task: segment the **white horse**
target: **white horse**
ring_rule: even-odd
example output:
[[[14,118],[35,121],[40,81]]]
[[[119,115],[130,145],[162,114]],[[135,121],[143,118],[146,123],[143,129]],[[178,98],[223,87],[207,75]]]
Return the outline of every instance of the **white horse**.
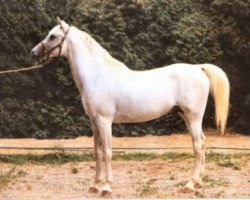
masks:
[[[210,64],[190,65],[192,64],[175,64],[164,67],[146,71],[134,71],[128,68],[122,63],[115,59],[88,34],[66,23],[58,18],[59,25],[55,26],[49,33],[47,37],[33,49],[31,53],[34,58],[39,61],[43,60],[44,58],[64,56],[68,59],[75,83],[81,95],[83,106],[91,121],[94,138],[95,155],[96,163],[96,172],[94,184],[89,191],[94,192],[102,191],[101,195],[111,195],[111,185],[113,178],[111,165],[112,149],[111,145],[112,131],[112,123],[126,123],[143,122],[155,119],[168,113],[174,106],[178,106],[182,111],[181,115],[185,121],[188,129],[192,136],[193,147],[195,154],[195,163],[191,178],[183,189],[183,192],[190,192],[197,188],[202,187],[202,181],[201,176],[205,171],[205,146],[204,144],[205,136],[202,131],[202,121],[210,90],[215,101],[216,117],[216,123],[221,132],[224,133],[228,113],[229,99],[229,82],[225,73],[219,68]],[[106,165],[106,181],[101,189],[101,165],[103,159]]]

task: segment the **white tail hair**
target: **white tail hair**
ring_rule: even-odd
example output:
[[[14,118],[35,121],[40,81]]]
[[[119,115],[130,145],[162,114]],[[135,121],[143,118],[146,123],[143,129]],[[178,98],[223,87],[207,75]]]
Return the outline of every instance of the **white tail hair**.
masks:
[[[228,115],[229,103],[230,89],[230,85],[227,77],[224,71],[218,67],[214,65],[208,64],[204,64],[206,65],[202,65],[202,68],[208,77],[210,81],[210,90],[214,99],[215,103],[215,117],[216,121],[217,129],[219,129],[221,134],[224,134],[225,129]]]

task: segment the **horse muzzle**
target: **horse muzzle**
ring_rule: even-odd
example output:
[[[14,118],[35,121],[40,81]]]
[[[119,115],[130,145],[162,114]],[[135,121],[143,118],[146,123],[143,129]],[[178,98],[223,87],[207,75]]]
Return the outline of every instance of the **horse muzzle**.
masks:
[[[38,44],[38,45],[34,47],[31,51],[31,55],[32,59],[33,59],[38,62],[42,62],[43,60],[44,58],[45,60],[46,54],[45,50],[40,42],[39,44]]]

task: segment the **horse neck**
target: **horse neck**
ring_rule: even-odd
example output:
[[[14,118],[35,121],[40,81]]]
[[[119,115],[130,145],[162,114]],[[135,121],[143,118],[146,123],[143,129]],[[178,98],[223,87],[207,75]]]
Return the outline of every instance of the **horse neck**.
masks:
[[[94,54],[83,39],[79,34],[80,34],[77,30],[73,30],[70,34],[68,38],[68,40],[69,48],[67,57],[70,64],[71,69],[74,80],[82,96],[84,94],[82,93],[87,93],[90,88],[90,87],[96,79],[99,79],[105,76],[104,74],[107,69],[102,65],[98,62],[99,56],[94,55]]]

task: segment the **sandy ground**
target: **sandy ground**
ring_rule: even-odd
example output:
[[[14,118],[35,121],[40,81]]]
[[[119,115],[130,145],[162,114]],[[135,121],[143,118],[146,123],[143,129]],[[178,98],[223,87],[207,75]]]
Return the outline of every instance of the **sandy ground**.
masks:
[[[112,140],[113,149],[116,151],[124,148],[128,151],[141,151],[137,149],[131,149],[129,150],[125,148],[146,148],[146,151],[150,151],[150,148],[164,148],[161,150],[151,150],[157,152],[174,151],[192,151],[192,145],[191,138],[190,134],[174,134],[166,136],[154,136],[150,135],[143,137],[113,137]],[[65,147],[82,148],[93,148],[93,137],[79,137],[75,139],[48,140],[26,139],[0,139],[0,154],[8,153],[48,153],[48,151],[42,150],[29,150],[1,149],[1,147],[39,147],[37,148],[46,147],[57,147],[61,148]],[[221,136],[213,132],[206,132],[206,144],[207,150],[216,148],[216,151],[221,151],[227,153],[236,151],[235,150],[234,148],[241,148],[237,151],[244,151],[246,149],[250,150],[250,136],[246,136],[238,134],[233,133]],[[230,148],[228,149],[219,149],[221,148]]]
[[[250,166],[245,165],[241,170],[235,170],[230,168],[220,167],[211,162],[207,164],[207,175],[204,181],[204,187],[195,192],[186,194],[179,191],[189,178],[193,162],[192,158],[187,160],[174,162],[170,161],[155,160],[149,161],[114,161],[113,165],[114,181],[112,198],[177,198],[250,198],[250,179],[249,175],[250,171]],[[69,199],[100,198],[100,194],[92,194],[88,193],[88,188],[93,183],[94,171],[94,162],[83,162],[79,163],[71,163],[58,166],[38,165],[22,165],[15,166],[16,173],[24,175],[18,178],[8,187],[0,192],[0,200],[9,200],[16,199],[20,200],[53,199],[63,200]],[[1,172],[7,171],[14,167],[13,165],[0,163]],[[72,168],[77,168],[79,173],[72,173]]]
[[[250,198],[250,163],[248,155],[248,160],[237,160],[241,165],[241,170],[236,170],[229,167],[222,167],[211,161],[207,163],[206,177],[204,179],[204,187],[192,193],[185,194],[180,192],[180,190],[189,178],[193,164],[193,158],[177,161],[165,161],[160,159],[148,161],[112,161],[114,178],[113,191],[112,198],[129,198],[133,199],[138,198]],[[14,199],[23,200],[52,199],[64,200],[69,199],[100,198],[100,194],[92,194],[88,193],[88,189],[92,184],[95,171],[95,163],[91,162],[69,163],[61,165],[36,165],[32,164],[18,165],[3,163],[0,162],[0,169],[2,174],[14,168],[14,174],[18,175],[16,179],[7,187],[0,189],[0,200],[10,200]],[[191,147],[191,140],[189,135],[181,135],[164,136],[159,137],[153,136],[148,136],[140,138],[113,138],[113,147],[125,148],[130,147]],[[6,140],[0,140],[0,146],[12,146],[41,147],[48,146],[53,147],[57,146],[64,147],[92,147],[93,143],[92,138],[84,137],[73,140],[36,140],[32,139]],[[207,147],[225,147],[246,149],[250,148],[250,137],[234,134],[221,137],[213,134],[207,134]],[[27,151],[13,150],[0,150],[0,153],[27,153]],[[238,152],[237,150],[222,150],[227,153]],[[77,169],[77,173],[72,173],[73,169]],[[44,153],[41,150],[34,153]],[[249,152],[249,149],[244,152]],[[159,152],[166,151],[166,149]]]

